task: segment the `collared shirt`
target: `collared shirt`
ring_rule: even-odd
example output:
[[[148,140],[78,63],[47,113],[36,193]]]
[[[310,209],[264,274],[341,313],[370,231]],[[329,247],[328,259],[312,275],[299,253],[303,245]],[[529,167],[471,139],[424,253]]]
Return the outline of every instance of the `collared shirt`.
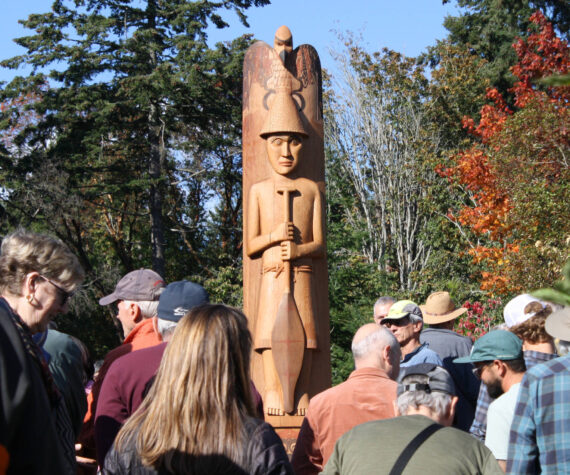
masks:
[[[482,441],[485,441],[488,407],[493,400],[489,395],[485,384],[481,384],[474,419],[469,432],[475,437]],[[558,357],[557,354],[544,353],[531,350],[523,351],[527,371],[531,368],[538,364],[546,362]]]
[[[467,432],[473,422],[480,386],[480,381],[472,372],[473,367],[472,363],[453,363],[454,358],[469,356],[473,344],[471,339],[450,330],[439,328],[425,328],[420,335],[420,342],[428,344],[430,349],[436,352],[442,360],[444,368],[448,371],[453,379],[459,400],[457,404],[453,426]]]
[[[516,474],[553,474],[568,473],[570,465],[570,354],[534,367],[526,373],[522,381],[520,392],[510,433],[510,439],[507,463],[507,473]]]
[[[321,471],[333,451],[335,443],[340,436],[357,425],[368,421],[395,417],[393,403],[396,398],[397,383],[389,378],[386,372],[380,369],[368,367],[354,370],[346,381],[317,395],[311,399],[307,413],[302,425],[292,457],[292,463],[297,475],[316,474]]]
[[[411,366],[423,363],[431,363],[439,366],[443,366],[443,362],[437,353],[429,349],[427,343],[420,344],[420,346],[410,353],[406,355],[400,363],[400,368],[405,367]]]

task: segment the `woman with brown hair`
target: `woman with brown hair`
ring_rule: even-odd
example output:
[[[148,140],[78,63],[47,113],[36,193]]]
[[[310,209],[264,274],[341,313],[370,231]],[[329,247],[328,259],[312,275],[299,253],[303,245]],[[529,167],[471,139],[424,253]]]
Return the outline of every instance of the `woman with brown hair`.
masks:
[[[85,276],[78,261],[65,244],[49,236],[19,230],[3,238],[0,253],[0,470],[3,462],[7,460],[7,473],[75,474],[74,437],[70,420],[62,398],[53,380],[42,351],[31,338],[34,333],[45,331],[50,320],[57,314],[67,312],[69,299]]]
[[[239,310],[222,305],[207,304],[194,308],[180,321],[165,351],[155,380],[143,403],[119,432],[113,448],[106,457],[103,473],[140,473],[243,474],[247,473],[272,474],[293,474],[281,440],[267,423],[254,418],[255,412],[252,399],[249,370],[251,343],[246,317]]]

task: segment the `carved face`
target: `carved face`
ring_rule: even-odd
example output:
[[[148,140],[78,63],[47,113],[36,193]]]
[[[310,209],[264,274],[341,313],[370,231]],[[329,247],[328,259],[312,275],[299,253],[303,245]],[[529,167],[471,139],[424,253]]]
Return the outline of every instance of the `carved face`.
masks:
[[[300,152],[302,148],[302,136],[295,134],[272,134],[267,137],[266,142],[266,147],[269,161],[274,171],[280,175],[286,175],[292,172],[298,166]]]

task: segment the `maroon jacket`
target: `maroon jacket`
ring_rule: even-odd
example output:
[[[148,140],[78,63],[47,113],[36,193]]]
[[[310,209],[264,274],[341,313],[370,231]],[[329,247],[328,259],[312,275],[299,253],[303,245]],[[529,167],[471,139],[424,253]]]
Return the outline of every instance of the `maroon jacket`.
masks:
[[[102,467],[107,453],[110,449],[118,432],[128,417],[133,414],[140,405],[146,393],[147,386],[158,370],[167,342],[155,346],[132,352],[116,360],[109,369],[106,375],[99,395],[95,419],[95,436],[98,464]],[[261,397],[252,382],[252,389],[259,418],[263,418],[263,407]]]

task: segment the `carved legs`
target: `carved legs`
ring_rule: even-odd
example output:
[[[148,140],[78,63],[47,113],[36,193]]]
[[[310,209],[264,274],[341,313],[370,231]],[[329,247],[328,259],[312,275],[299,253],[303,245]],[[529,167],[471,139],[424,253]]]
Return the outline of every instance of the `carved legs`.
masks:
[[[271,349],[265,349],[262,354],[265,384],[264,399],[264,408],[267,415],[280,416],[286,415],[283,409],[282,394],[282,389],[275,367],[273,360],[273,353]],[[303,366],[295,389],[295,398],[297,408],[294,414],[304,416],[309,404],[309,400],[308,389],[310,380],[313,350],[304,350]]]
[[[281,389],[278,376],[275,367],[273,359],[273,353],[271,349],[267,349],[262,352],[262,357],[263,363],[265,384],[264,399],[264,404],[265,412],[269,415],[284,415],[284,411],[282,410]]]

